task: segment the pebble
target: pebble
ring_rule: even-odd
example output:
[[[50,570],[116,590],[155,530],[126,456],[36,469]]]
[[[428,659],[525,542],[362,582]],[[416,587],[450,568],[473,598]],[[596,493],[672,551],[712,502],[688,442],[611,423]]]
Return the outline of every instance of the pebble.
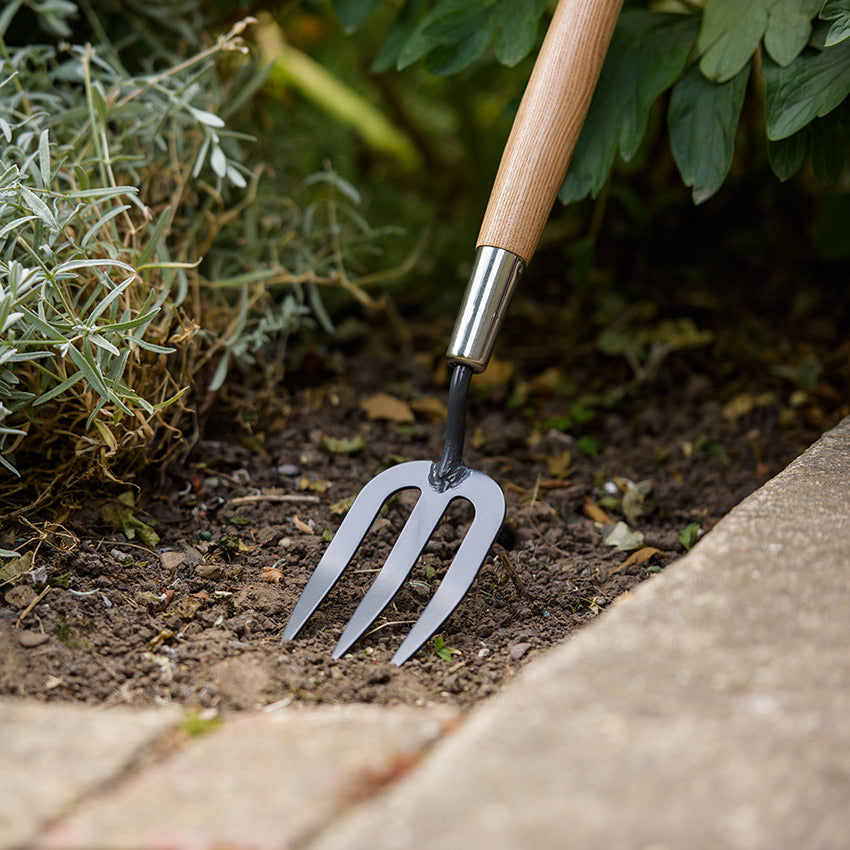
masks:
[[[293,477],[300,475],[301,469],[297,466],[293,464],[284,464],[275,468],[275,472],[282,476]]]
[[[23,648],[31,648],[36,647],[50,640],[50,635],[40,632],[26,630],[16,631],[18,641]]]
[[[33,602],[37,595],[34,589],[27,585],[17,585],[6,592],[5,599],[8,604],[17,609],[21,609],[25,608]]]
[[[224,574],[224,570],[221,564],[199,564],[195,566],[194,573],[196,577],[210,580],[214,580],[222,578]]]
[[[524,657],[531,648],[533,644],[525,642],[516,644],[510,649],[510,655],[512,659],[517,661]]]

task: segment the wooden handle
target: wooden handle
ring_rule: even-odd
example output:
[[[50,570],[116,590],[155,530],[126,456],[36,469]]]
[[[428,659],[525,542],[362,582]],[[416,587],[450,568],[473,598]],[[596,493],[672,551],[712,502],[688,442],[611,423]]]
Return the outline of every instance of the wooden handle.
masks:
[[[555,12],[515,119],[499,168],[476,245],[503,248],[521,257],[526,263],[530,261],[561,185],[588,109],[623,0],[561,0]]]

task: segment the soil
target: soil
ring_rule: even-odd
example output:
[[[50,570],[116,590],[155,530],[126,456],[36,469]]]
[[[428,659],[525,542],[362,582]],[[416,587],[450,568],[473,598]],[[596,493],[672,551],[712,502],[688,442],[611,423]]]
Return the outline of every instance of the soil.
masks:
[[[415,495],[408,490],[389,504],[341,580],[295,640],[279,643],[283,625],[350,499],[379,469],[403,459],[437,459],[442,448],[446,377],[438,341],[446,328],[429,326],[407,343],[434,354],[399,357],[397,343],[383,345],[370,334],[351,352],[309,349],[288,379],[292,388],[281,403],[208,424],[205,437],[181,466],[124,494],[93,496],[50,521],[17,528],[16,543],[34,554],[31,577],[5,581],[0,609],[0,694],[102,704],[173,703],[232,711],[284,702],[473,703],[501,689],[530,660],[599,616],[622,594],[668,567],[686,551],[679,534],[689,526],[704,534],[734,505],[787,464],[843,413],[827,377],[807,393],[757,374],[716,384],[717,353],[685,351],[672,355],[654,380],[633,384],[624,362],[589,349],[563,357],[563,341],[541,332],[534,347],[509,338],[512,365],[501,359],[472,384],[465,461],[498,481],[507,495],[507,520],[470,591],[433,639],[400,669],[389,660],[438,584],[471,519],[468,504],[455,503],[403,588],[366,637],[339,661],[330,658],[335,642],[399,532]],[[630,552],[605,543],[618,522],[643,535],[643,548]],[[586,392],[619,386],[619,399],[576,408],[574,382]],[[535,323],[529,312],[519,322]]]

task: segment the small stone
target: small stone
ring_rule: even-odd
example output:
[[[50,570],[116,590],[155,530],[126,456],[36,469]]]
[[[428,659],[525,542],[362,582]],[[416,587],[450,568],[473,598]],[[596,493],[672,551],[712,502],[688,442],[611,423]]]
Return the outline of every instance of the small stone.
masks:
[[[26,630],[24,631],[17,631],[17,639],[21,646],[25,648],[31,648],[36,647],[46,642],[50,639],[50,635],[40,632]]]
[[[224,574],[224,567],[220,564],[197,564],[194,571],[196,577],[209,580],[214,580],[222,578]]]
[[[510,649],[510,655],[513,660],[517,661],[523,658],[532,647],[531,643],[524,642],[516,644]]]
[[[28,585],[17,585],[6,592],[5,597],[6,602],[11,606],[17,609],[21,609],[25,608],[33,602],[37,595],[34,589]]]
[[[275,471],[280,475],[288,477],[294,477],[300,475],[301,469],[297,466],[293,464],[284,464],[275,468]]]

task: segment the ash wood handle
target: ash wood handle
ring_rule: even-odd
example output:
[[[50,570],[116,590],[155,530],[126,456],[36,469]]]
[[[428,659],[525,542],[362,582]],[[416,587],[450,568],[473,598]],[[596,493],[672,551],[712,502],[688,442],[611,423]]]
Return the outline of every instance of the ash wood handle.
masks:
[[[540,51],[505,148],[476,245],[503,248],[521,257],[526,263],[530,261],[561,185],[589,106],[623,0],[560,0]]]

